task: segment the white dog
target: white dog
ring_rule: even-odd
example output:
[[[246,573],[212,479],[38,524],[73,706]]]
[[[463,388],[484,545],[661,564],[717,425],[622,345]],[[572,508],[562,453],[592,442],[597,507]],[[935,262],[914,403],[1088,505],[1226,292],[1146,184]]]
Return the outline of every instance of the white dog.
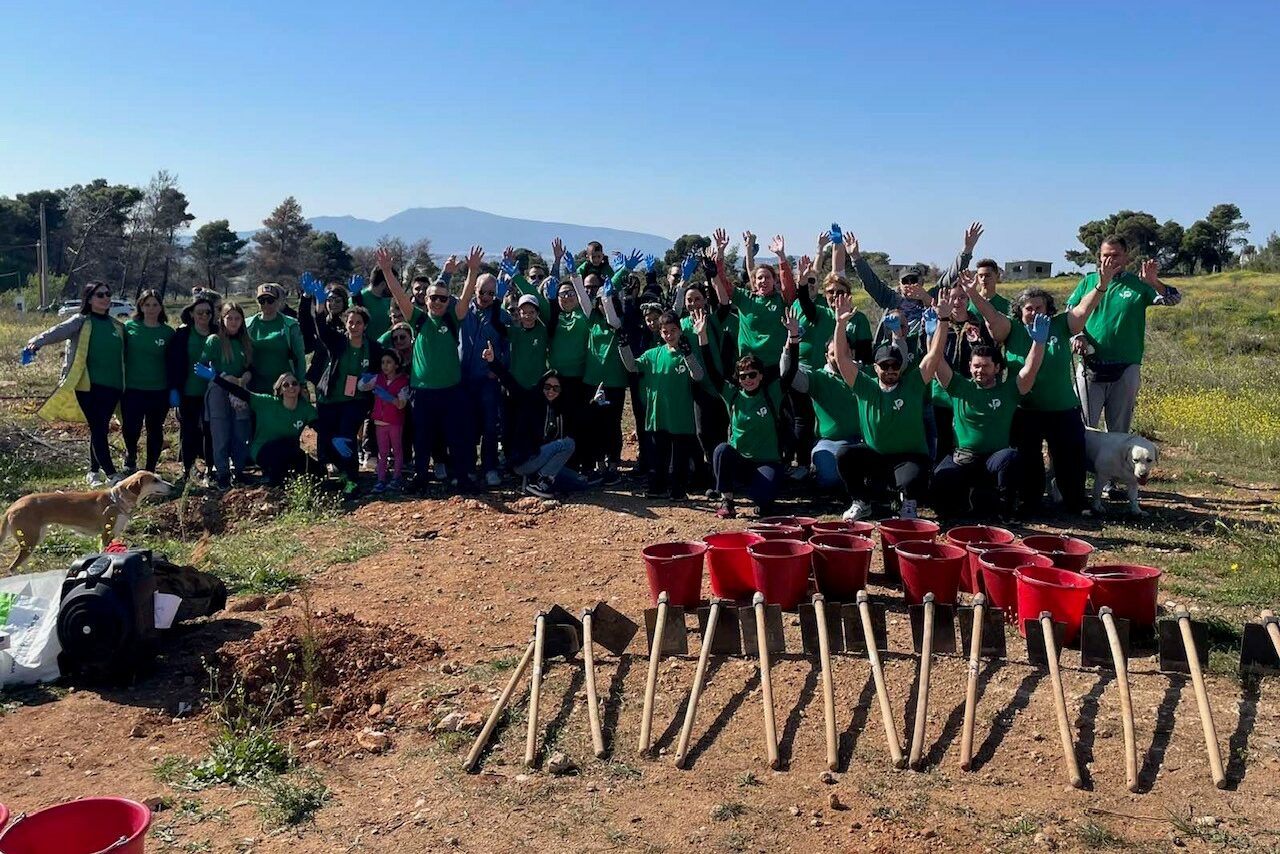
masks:
[[[1145,486],[1158,457],[1158,450],[1152,442],[1136,434],[1106,432],[1088,427],[1085,437],[1086,455],[1088,467],[1095,472],[1092,501],[1092,509],[1095,514],[1106,513],[1102,500],[1102,490],[1108,482],[1127,485],[1130,513],[1138,516],[1145,515],[1139,505],[1138,496],[1139,486]]]

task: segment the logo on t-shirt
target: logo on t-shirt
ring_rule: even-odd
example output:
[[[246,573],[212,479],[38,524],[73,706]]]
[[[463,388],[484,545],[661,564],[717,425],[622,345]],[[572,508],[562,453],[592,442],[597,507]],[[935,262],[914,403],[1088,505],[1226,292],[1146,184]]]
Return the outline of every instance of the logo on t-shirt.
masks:
[[[674,369],[676,373],[683,374],[687,372],[686,364],[680,363],[675,366]]]
[[[772,302],[768,304],[768,310],[775,313],[778,309],[777,303],[772,303]]]
[[[895,398],[893,402],[892,408],[896,411],[901,410],[905,404],[905,400],[901,398]]]
[[[1001,407],[1002,403],[1001,399],[995,398],[990,401],[989,404],[990,409],[997,410]]]
[[[157,347],[161,347],[161,348],[165,346],[165,341],[162,337],[154,339],[154,343]]]
[[[295,429],[300,430],[303,428],[304,424],[303,420],[295,420],[292,425]]]
[[[768,414],[768,406],[763,406],[758,409],[756,414],[762,417]]]
[[[1056,348],[1059,341],[1058,336],[1051,336],[1047,343],[1048,348]]]

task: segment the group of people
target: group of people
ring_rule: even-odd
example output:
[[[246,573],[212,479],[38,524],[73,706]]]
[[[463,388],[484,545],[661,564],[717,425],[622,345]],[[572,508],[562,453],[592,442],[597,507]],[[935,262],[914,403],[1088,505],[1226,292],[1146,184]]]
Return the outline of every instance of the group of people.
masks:
[[[609,257],[596,241],[576,258],[556,239],[550,269],[503,252],[496,274],[485,272],[483,248],[446,260],[439,276],[405,275],[382,249],[369,276],[324,282],[304,273],[295,310],[278,283],[258,285],[256,314],[210,291],[197,291],[173,328],[157,292],[144,291],[127,323],[110,318],[111,288],[100,281],[86,285],[80,313],[29,340],[23,362],[51,343],[67,341],[61,383],[41,412],[50,419],[85,420],[90,430],[89,483],[101,484],[135,468],[145,427],[145,469],[157,467],[169,410],[177,409],[183,477],[197,477],[198,459],[219,488],[245,479],[254,465],[271,485],[295,475],[333,476],[348,495],[357,491],[362,466],[375,470],[374,491],[422,491],[434,483],[462,492],[499,486],[508,473],[538,497],[618,483],[623,475],[623,419],[628,396],[637,430],[638,458],[628,474],[646,480],[648,497],[682,501],[695,489],[717,502],[720,517],[735,516],[742,496],[765,514],[789,483],[840,496],[846,519],[862,519],[883,508],[909,517],[926,501],[941,515],[1009,516],[1041,505],[1047,488],[1043,449],[1046,444],[1065,512],[1086,507],[1084,432],[1105,414],[1107,429],[1128,432],[1137,393],[1148,306],[1177,304],[1180,296],[1147,260],[1134,275],[1124,238],[1112,235],[1102,243],[1097,272],[1085,275],[1060,311],[1053,294],[1031,287],[1011,300],[999,292],[1001,267],[988,258],[969,269],[983,227],[974,222],[954,263],[932,284],[910,269],[890,288],[860,254],[857,238],[834,225],[818,237],[816,256],[790,260],[781,235],[767,246],[776,263],[765,263],[753,233],[743,233],[743,269],[729,269],[726,231],[660,272],[658,259],[634,251]],[[124,471],[115,468],[108,439],[111,418],[118,410],[125,447]],[[852,304],[849,263],[858,282],[880,310],[874,321]],[[314,456],[300,442],[306,427],[315,432]]]

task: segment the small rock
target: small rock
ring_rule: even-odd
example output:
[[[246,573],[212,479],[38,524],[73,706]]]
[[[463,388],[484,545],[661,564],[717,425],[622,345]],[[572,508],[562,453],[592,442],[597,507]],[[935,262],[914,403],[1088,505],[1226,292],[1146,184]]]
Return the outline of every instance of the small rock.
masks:
[[[456,732],[463,719],[463,715],[459,712],[455,711],[447,714],[437,723],[433,729],[438,732]]]
[[[251,612],[263,610],[266,606],[267,600],[265,596],[260,594],[256,594],[234,599],[228,602],[225,610],[229,612]]]
[[[632,815],[629,819],[629,823],[640,823],[642,820],[642,816],[636,815]]]
[[[923,834],[923,838],[928,839],[932,839],[938,836],[937,830],[931,828],[926,830]]]
[[[826,784],[834,784],[838,781],[836,777],[830,770],[824,770],[819,776],[819,782]]]
[[[359,746],[373,753],[382,753],[391,747],[391,739],[386,733],[370,728],[365,728],[358,733],[356,739]]]
[[[1032,737],[1034,741],[1039,742],[1044,741],[1045,737],[1042,733],[1038,732],[1034,732]]]
[[[370,706],[366,713],[368,718],[374,719],[381,715],[384,707],[380,704],[375,703]]]
[[[275,596],[266,603],[266,610],[279,610],[291,606],[293,602],[291,595],[287,593],[280,593]]]
[[[555,751],[549,756],[546,767],[548,772],[554,775],[563,775],[574,771],[577,767],[573,761],[568,755],[561,751]]]
[[[444,838],[444,844],[451,847],[457,847],[460,843],[459,837],[455,836],[449,836]]]
[[[586,789],[587,793],[593,793],[598,792],[599,788],[597,784],[593,782],[587,784]]]
[[[1034,844],[1047,850],[1054,850],[1058,847],[1056,841],[1051,837],[1040,831],[1033,838]]]
[[[523,774],[517,774],[513,779],[513,781],[519,784],[527,783],[531,779],[530,775],[521,773]]]
[[[459,671],[459,666],[453,662],[446,662],[441,667],[441,671],[443,674],[450,675]]]
[[[28,770],[27,775],[29,777],[42,777],[42,772],[40,768],[33,768]]]
[[[162,811],[168,807],[169,803],[168,799],[160,795],[153,795],[143,799],[142,803],[153,813]]]
[[[134,724],[129,733],[129,737],[134,738],[142,738],[146,736],[146,731],[142,724]]]
[[[797,806],[791,806],[789,812],[794,817],[799,817],[801,814],[801,809]]]
[[[813,818],[810,822],[810,826],[816,828],[823,826],[823,821],[819,818]]]
[[[314,739],[309,741],[304,745],[304,749],[310,750],[318,748],[322,742],[320,739]]]
[[[459,732],[478,733],[483,726],[484,718],[478,713],[472,712],[463,716],[455,731]]]
[[[837,793],[833,791],[829,793],[828,802],[829,808],[837,811],[846,809],[846,807],[840,799]]]
[[[1203,827],[1216,827],[1221,821],[1215,816],[1209,815],[1197,816],[1194,821],[1195,825]]]

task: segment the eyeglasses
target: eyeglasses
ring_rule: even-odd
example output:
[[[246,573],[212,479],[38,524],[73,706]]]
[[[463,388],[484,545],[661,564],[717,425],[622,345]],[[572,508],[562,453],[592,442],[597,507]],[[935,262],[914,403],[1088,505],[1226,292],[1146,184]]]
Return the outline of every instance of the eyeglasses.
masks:
[[[428,301],[435,303],[437,302],[442,303],[447,303],[449,300],[449,296],[445,295],[428,295]]]
[[[479,296],[490,297],[496,297],[496,291],[483,290],[479,292]]]
[[[281,387],[283,388],[300,387],[300,382],[289,380],[291,381],[285,381],[281,383]]]
[[[543,385],[544,391],[552,391],[557,393],[561,391],[561,386],[558,384],[552,384],[548,383]]]
[[[405,343],[409,342],[410,338],[409,336],[404,334],[394,335],[392,338],[393,342],[400,343]]]
[[[257,298],[257,303],[260,305],[268,305],[275,304],[277,300],[274,296],[264,295]]]
[[[744,380],[750,380],[760,377],[760,372],[756,371],[745,371],[738,374],[738,378]]]
[[[111,295],[110,291],[95,291],[92,295],[93,298],[109,298]]]

